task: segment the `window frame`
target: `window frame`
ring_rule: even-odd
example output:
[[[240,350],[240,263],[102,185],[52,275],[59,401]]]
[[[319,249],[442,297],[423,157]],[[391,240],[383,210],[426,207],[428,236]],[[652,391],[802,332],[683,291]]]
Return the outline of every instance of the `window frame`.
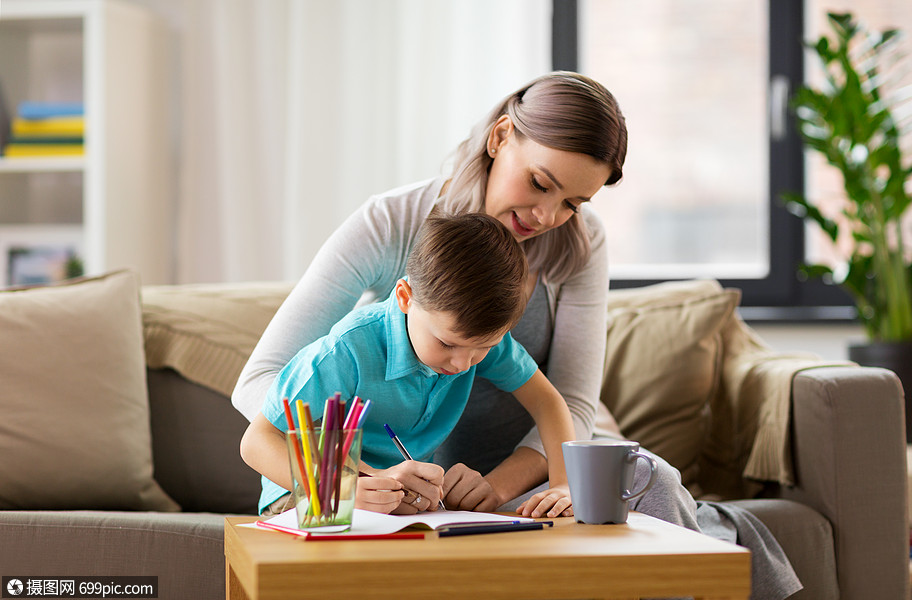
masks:
[[[765,278],[743,279],[718,279],[723,286],[742,289],[742,315],[748,319],[789,321],[802,320],[827,321],[844,321],[855,319],[852,299],[841,287],[816,280],[799,280],[798,267],[805,259],[805,221],[788,212],[781,199],[781,193],[805,190],[805,158],[793,111],[789,109],[785,113],[785,128],[780,136],[769,135],[769,195],[767,204],[769,217],[769,272]],[[804,2],[791,0],[768,0],[769,69],[767,82],[786,82],[789,96],[804,83]],[[556,70],[579,70],[579,0],[553,0],[552,27],[552,67]],[[613,289],[632,288],[655,284],[667,280],[613,279],[610,284]]]

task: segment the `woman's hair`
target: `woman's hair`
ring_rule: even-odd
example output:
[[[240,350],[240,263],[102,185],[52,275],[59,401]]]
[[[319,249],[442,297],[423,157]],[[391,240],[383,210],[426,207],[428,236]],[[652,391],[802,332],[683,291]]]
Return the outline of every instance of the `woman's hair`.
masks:
[[[617,183],[621,178],[627,150],[627,133],[625,120],[613,95],[597,81],[574,72],[558,71],[537,78],[500,102],[473,130],[471,134],[456,150],[453,174],[442,206],[445,211],[453,214],[483,211],[488,174],[493,159],[487,153],[487,142],[494,125],[502,115],[508,115],[514,126],[514,133],[552,149],[589,155],[611,167],[611,173],[605,185]],[[523,245],[531,269],[542,272],[547,280],[563,281],[588,261],[590,251],[588,235],[581,215],[575,214],[563,225],[526,241]]]
[[[458,216],[443,216],[434,212],[423,224],[414,247],[408,258],[406,269],[414,301],[424,309],[451,313],[454,317],[457,331],[468,338],[485,337],[511,328],[521,319],[526,303],[525,283],[529,272],[526,258],[518,243],[503,225],[495,219],[484,214],[471,213]]]

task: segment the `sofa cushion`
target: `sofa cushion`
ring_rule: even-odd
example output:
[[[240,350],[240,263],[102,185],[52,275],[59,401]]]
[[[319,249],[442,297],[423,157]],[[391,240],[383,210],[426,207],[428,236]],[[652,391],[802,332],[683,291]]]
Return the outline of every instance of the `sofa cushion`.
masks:
[[[256,514],[261,488],[261,476],[241,459],[239,452],[240,440],[249,423],[230,403],[228,398],[206,387],[190,381],[171,369],[149,369],[147,373],[152,436],[152,447],[156,480],[169,495],[180,504],[184,511],[227,513]]]
[[[153,576],[157,578],[157,599],[212,599],[225,598],[224,514],[93,511],[15,511],[4,513],[0,523],[0,563],[3,575],[67,575],[115,577],[120,576]]]
[[[719,383],[722,352],[720,330],[731,317],[740,298],[740,291],[723,289],[715,280],[664,283],[639,289],[611,291],[608,296],[608,326],[605,368],[601,399],[617,420],[624,435],[664,458],[681,471],[686,486],[695,481],[697,461],[710,423],[709,403]]]
[[[292,289],[293,283],[272,283],[204,284],[165,286],[147,286],[142,289],[143,323],[147,364],[152,369],[172,368],[189,380],[229,397],[247,360],[276,311]]]
[[[154,480],[137,274],[121,271],[102,276],[71,281],[61,285],[0,292],[0,415],[0,509],[88,509],[179,510]]]

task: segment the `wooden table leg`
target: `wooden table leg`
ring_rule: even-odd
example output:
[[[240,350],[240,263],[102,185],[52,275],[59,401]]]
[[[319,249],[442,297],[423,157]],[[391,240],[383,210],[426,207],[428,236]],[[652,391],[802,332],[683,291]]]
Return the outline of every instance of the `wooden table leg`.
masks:
[[[226,556],[226,583],[226,600],[250,600],[240,581],[235,573]]]

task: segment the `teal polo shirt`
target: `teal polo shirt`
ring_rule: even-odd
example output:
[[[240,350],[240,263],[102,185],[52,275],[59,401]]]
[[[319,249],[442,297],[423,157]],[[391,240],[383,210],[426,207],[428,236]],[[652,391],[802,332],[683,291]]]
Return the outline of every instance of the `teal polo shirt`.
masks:
[[[418,360],[409,341],[405,319],[392,294],[387,300],[354,310],[335,325],[328,334],[302,349],[280,372],[269,391],[262,412],[272,424],[282,431],[288,430],[282,399],[300,399],[308,403],[315,419],[322,415],[326,399],[339,392],[343,400],[350,401],[356,395],[373,403],[363,426],[362,460],[375,468],[388,468],[404,460],[382,426],[388,423],[416,461],[429,462],[434,452],[455,427],[466,405],[475,376],[483,377],[502,390],[512,392],[527,382],[539,367],[522,346],[507,333],[499,344],[491,349],[483,360],[466,371],[453,375],[438,374]],[[260,511],[288,491],[263,476],[263,489],[259,504]]]

